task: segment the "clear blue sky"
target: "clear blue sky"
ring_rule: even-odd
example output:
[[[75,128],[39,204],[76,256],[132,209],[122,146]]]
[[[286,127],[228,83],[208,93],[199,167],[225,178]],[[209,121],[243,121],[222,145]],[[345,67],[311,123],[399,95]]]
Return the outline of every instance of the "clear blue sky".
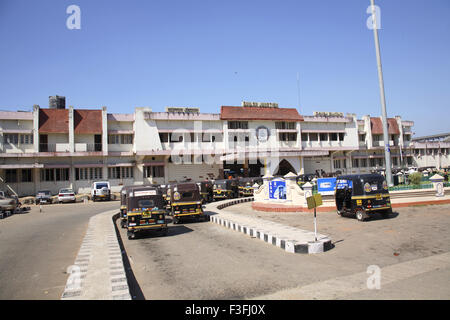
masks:
[[[356,113],[359,117],[366,114],[380,116],[380,104],[373,32],[366,27],[368,0],[323,1],[207,0],[116,1],[96,0],[56,0],[52,1],[0,0],[0,110],[30,109],[34,103],[47,108],[49,95],[65,95],[68,104],[80,108],[96,108],[106,105],[109,112],[130,113],[137,106],[149,106],[155,111],[163,111],[166,106],[198,106],[202,112],[219,112],[220,105],[240,105],[242,100],[279,102],[280,107],[297,107],[297,71],[300,75],[300,113],[310,115],[314,111],[335,111]],[[376,0],[380,7],[382,28],[379,32],[385,81],[388,115],[415,121],[416,136],[450,131],[450,0]],[[81,9],[81,30],[66,29],[66,7],[76,3]]]

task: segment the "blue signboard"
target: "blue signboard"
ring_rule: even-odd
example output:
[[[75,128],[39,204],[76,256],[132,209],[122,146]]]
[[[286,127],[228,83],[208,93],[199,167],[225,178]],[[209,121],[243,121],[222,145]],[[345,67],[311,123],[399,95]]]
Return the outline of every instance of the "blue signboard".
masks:
[[[281,200],[286,199],[286,182],[283,180],[271,180],[269,184],[269,198],[272,199]]]
[[[318,194],[319,193],[323,195],[329,195],[334,194],[334,192],[336,185],[336,179],[335,177],[333,178],[321,178],[317,179]]]

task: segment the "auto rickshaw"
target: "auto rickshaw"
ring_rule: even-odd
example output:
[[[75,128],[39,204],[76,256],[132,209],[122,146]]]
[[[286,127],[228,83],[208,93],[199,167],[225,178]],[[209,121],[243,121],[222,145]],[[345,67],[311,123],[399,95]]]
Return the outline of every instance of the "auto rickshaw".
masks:
[[[238,182],[236,179],[224,179],[222,180],[215,180],[213,186],[213,197],[214,201],[224,199],[230,199],[237,198],[239,195]]]
[[[213,185],[211,181],[207,180],[199,182],[197,184],[199,187],[200,194],[202,198],[203,203],[207,203],[212,201],[213,199]]]
[[[387,218],[392,211],[387,182],[383,176],[379,174],[357,174],[355,175],[349,175],[337,176],[336,181],[335,199],[337,210],[337,214],[341,216],[347,213],[355,214],[357,219],[360,221],[365,221],[372,213],[380,212],[384,218]]]
[[[247,178],[239,178],[238,183],[239,197],[244,197],[253,196],[253,190],[254,192],[253,186],[256,182],[260,186],[263,182],[262,178],[254,178],[251,177]]]
[[[162,231],[163,236],[168,234],[168,228],[166,220],[166,215],[167,211],[164,207],[164,200],[161,192],[159,188],[155,186],[134,186],[127,190],[127,195],[126,199],[127,207],[127,223],[126,225],[128,230],[127,234],[129,239],[134,239],[137,233],[149,231]]]
[[[168,185],[159,185],[160,190],[162,194],[165,204],[166,208],[167,206],[167,195]]]
[[[126,228],[127,216],[127,200],[126,202],[127,197],[127,193],[132,187],[136,187],[134,186],[123,186],[120,192],[120,212],[121,226],[122,228]]]
[[[170,213],[171,209],[171,204],[170,206],[171,198],[171,190],[172,184],[169,184],[165,186],[165,192],[163,187],[162,191],[164,191],[163,196],[165,200],[165,207]]]
[[[170,198],[171,214],[173,217],[173,223],[178,224],[182,220],[188,220],[206,221],[207,217],[204,213],[202,205],[202,200],[197,183],[180,183],[178,184],[171,185],[169,194]]]

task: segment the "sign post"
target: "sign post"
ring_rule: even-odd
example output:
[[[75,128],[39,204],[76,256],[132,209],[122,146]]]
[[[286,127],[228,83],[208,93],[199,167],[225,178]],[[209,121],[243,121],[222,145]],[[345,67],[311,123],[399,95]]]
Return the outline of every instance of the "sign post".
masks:
[[[321,194],[315,194],[315,195],[308,197],[307,200],[308,209],[314,209],[314,225],[315,241],[317,241],[317,230],[316,207],[317,207],[323,204],[322,198]]]

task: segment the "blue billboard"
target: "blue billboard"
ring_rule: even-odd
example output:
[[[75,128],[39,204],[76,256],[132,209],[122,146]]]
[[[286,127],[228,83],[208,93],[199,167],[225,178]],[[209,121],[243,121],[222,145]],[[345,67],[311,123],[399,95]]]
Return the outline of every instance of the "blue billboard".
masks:
[[[318,194],[319,193],[323,195],[333,195],[336,187],[336,179],[335,177],[333,178],[321,178],[317,179]]]
[[[269,182],[269,198],[271,199],[282,200],[286,199],[286,182],[283,180],[280,180],[276,179]]]

